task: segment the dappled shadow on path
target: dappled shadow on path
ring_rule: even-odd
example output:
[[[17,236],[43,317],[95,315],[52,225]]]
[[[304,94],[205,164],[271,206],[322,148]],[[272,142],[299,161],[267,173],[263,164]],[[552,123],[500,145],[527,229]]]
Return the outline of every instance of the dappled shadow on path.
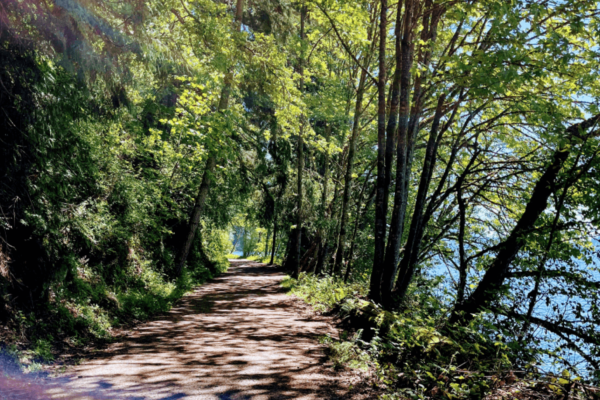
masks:
[[[140,326],[120,341],[70,371],[70,377],[62,380],[54,390],[56,394],[75,391],[90,398],[157,399],[167,400],[184,399],[316,399],[335,398],[344,391],[335,377],[322,365],[325,361],[322,346],[318,344],[318,338],[328,333],[336,333],[326,323],[303,318],[294,306],[294,302],[279,285],[284,275],[279,271],[253,262],[232,260],[230,271],[206,284],[184,298],[168,313]]]

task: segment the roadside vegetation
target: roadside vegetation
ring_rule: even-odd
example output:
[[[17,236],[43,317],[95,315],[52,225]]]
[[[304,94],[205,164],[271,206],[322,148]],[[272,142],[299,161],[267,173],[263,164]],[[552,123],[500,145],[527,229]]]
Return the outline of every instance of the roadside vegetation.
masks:
[[[0,5],[0,322],[4,352],[33,351],[34,357],[49,359],[63,347],[110,339],[111,331],[167,310],[190,289],[227,269],[227,254],[280,265],[290,271],[296,292],[323,312],[341,313],[349,324],[347,341],[330,343],[337,364],[374,365],[380,381],[398,396],[479,396],[494,390],[494,379],[557,376],[554,384],[566,398],[586,385],[600,385],[600,83],[600,6],[597,0],[398,0],[122,0],[1,0]]]
[[[410,288],[415,303],[401,311],[389,312],[367,299],[368,282],[345,283],[339,278],[328,276],[323,277],[302,273],[297,280],[289,276],[282,282],[282,286],[311,305],[316,312],[337,317],[342,331],[340,338],[325,336],[321,341],[328,347],[330,359],[335,367],[362,370],[365,383],[379,388],[383,392],[382,399],[429,398],[471,399],[476,398],[506,398],[587,399],[600,397],[599,389],[588,385],[581,376],[572,375],[569,370],[556,368],[548,372],[548,366],[538,363],[545,353],[532,353],[527,343],[510,340],[510,336],[504,336],[491,324],[486,324],[484,315],[474,319],[470,326],[453,326],[447,324],[443,306],[427,288]]]

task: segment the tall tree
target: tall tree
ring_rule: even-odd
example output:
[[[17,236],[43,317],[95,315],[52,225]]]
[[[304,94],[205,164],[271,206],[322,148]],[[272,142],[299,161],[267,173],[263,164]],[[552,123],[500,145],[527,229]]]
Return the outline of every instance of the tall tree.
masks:
[[[293,270],[295,276],[299,276],[301,265],[301,258],[303,219],[303,185],[304,163],[304,143],[303,134],[307,120],[306,115],[301,114],[300,128],[298,136],[297,149],[297,211],[295,234],[296,235],[295,242]],[[300,57],[298,61],[298,73],[300,77],[299,87],[301,94],[304,90],[304,71],[305,55],[306,25],[305,27],[308,10],[307,6],[303,2],[300,7],[300,42],[301,48],[300,53]]]
[[[371,275],[369,295],[374,301],[379,302],[381,299],[381,277],[383,270],[383,262],[385,254],[385,249],[384,244],[386,232],[387,200],[387,191],[388,186],[386,174],[386,98],[385,94],[386,86],[386,56],[387,34],[387,15],[388,9],[387,0],[381,0],[380,4],[379,33],[379,62],[378,85],[377,144],[377,182],[376,201],[375,238],[374,261]]]
[[[188,230],[183,243],[180,248],[175,266],[176,274],[179,276],[182,272],[197,231],[205,204],[214,176],[215,170],[217,163],[217,155],[213,154],[209,154],[206,162],[202,179],[188,225]],[[228,108],[230,95],[233,79],[233,67],[230,67],[229,71],[226,73],[219,103],[218,102],[217,112],[221,113]],[[237,0],[236,7],[234,26],[237,31],[241,32],[244,0]]]

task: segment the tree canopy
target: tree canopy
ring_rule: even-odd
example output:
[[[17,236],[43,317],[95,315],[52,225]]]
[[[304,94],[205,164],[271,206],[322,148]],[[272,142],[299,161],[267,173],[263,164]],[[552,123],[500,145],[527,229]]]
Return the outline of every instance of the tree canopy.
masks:
[[[244,254],[261,253],[266,261],[283,263],[295,278],[306,273],[366,284],[369,300],[390,312],[427,314],[442,330],[466,327],[516,349],[511,363],[524,366],[550,359],[591,381],[600,379],[600,273],[598,264],[600,215],[600,81],[599,77],[600,5],[593,0],[356,0],[164,0],[111,2],[99,0],[0,1],[0,177],[0,315],[7,321],[20,310],[46,309],[59,314],[87,298],[78,315],[104,315],[103,319],[82,317],[95,333],[124,311],[108,311],[111,301],[132,306],[118,309],[140,314],[159,306],[140,305],[132,298],[160,292],[191,277],[199,281],[222,271],[238,237],[245,238]]]

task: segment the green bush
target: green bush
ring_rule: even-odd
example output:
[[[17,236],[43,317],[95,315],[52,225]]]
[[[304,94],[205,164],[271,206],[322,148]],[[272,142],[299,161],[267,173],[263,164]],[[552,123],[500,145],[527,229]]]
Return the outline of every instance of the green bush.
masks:
[[[323,312],[328,311],[339,305],[348,297],[354,298],[367,296],[368,291],[368,287],[366,283],[360,282],[345,283],[341,278],[328,276],[326,277],[319,277],[312,274],[301,273],[297,280],[287,276],[282,283],[283,287],[290,289],[291,293],[303,299],[317,310]]]
[[[54,355],[52,352],[52,343],[53,339],[50,335],[47,339],[38,339],[35,343],[33,349],[33,353],[36,357],[41,359],[41,360],[46,362],[54,360]]]
[[[444,312],[423,314],[412,310],[423,310],[425,307],[410,307],[400,312],[390,312],[371,302],[364,299],[369,288],[363,282],[345,283],[341,279],[330,277],[323,278],[308,274],[301,274],[297,280],[287,276],[281,284],[293,294],[303,299],[318,311],[324,312],[335,310],[341,317],[362,321],[361,324],[371,331],[371,335],[364,335],[362,326],[353,334],[345,332],[339,341],[327,336],[322,342],[328,345],[330,357],[335,367],[373,368],[379,382],[389,388],[387,398],[421,398],[435,394],[449,398],[479,398],[491,388],[491,382],[483,376],[491,373],[500,376],[511,369],[515,356],[508,345],[494,335],[497,331],[483,322],[484,318],[478,318],[466,327],[454,327],[441,324],[442,318],[431,317]]]
[[[360,341],[360,337],[363,332],[359,330],[353,337],[352,340],[344,340],[338,341],[332,338],[329,335],[324,337],[321,342],[329,347],[329,357],[333,363],[334,368],[339,368],[346,367],[354,369],[359,369],[364,371],[368,370],[370,366],[374,364],[374,360],[369,353],[369,352],[364,349],[363,342]]]

